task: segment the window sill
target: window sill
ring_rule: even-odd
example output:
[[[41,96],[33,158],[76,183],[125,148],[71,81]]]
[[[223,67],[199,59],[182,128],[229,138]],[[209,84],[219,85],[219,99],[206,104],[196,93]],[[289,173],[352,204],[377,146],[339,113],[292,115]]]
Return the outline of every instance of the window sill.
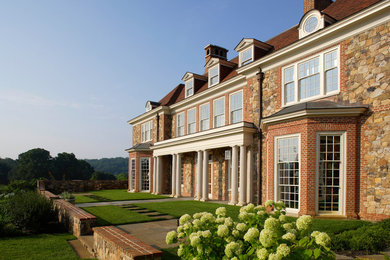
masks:
[[[300,101],[296,102],[292,102],[285,104],[284,104],[280,107],[284,108],[295,105],[311,101],[318,100],[333,96],[340,94],[340,90],[336,90],[338,91],[333,91],[325,95],[321,96],[316,96],[308,98],[302,99]]]

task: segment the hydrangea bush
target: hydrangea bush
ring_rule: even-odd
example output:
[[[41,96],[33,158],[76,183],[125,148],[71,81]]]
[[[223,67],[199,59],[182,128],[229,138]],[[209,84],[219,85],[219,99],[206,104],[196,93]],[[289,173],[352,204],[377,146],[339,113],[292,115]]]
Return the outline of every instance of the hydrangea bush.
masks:
[[[252,204],[245,206],[240,209],[239,218],[240,222],[235,222],[231,218],[226,216],[226,208],[221,207],[216,210],[215,215],[207,212],[196,213],[192,216],[186,214],[181,217],[179,221],[180,225],[176,231],[172,231],[167,234],[166,239],[167,244],[179,242],[178,255],[183,259],[201,260],[202,259],[238,259],[242,260],[253,259],[269,260],[290,259],[334,259],[334,255],[329,247],[330,243],[330,237],[325,233],[311,230],[312,222],[312,218],[306,215],[300,217],[294,222],[289,222],[286,216],[285,207],[283,202],[266,201],[265,206],[255,206]]]

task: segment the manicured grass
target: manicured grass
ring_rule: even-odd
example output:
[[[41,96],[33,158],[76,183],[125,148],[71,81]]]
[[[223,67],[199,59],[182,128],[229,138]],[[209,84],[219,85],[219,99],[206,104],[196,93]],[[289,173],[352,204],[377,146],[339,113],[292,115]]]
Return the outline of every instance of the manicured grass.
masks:
[[[0,192],[6,190],[7,190],[7,185],[0,184]]]
[[[79,195],[75,194],[76,199],[76,203],[96,202],[105,201],[111,201],[134,200],[140,200],[157,199],[161,199],[168,198],[167,196],[153,195],[155,194],[145,193],[131,193],[124,189],[120,189],[115,190],[109,190],[93,191],[87,192],[93,195]]]
[[[126,224],[143,222],[152,221],[153,219],[147,216],[131,211],[127,209],[116,206],[111,205],[109,206],[87,207],[82,208],[97,217],[97,225],[101,226],[108,225],[113,225]]]
[[[72,235],[68,234],[40,234],[40,235],[16,237],[8,238],[0,238],[0,259],[8,260],[9,259],[49,259],[64,260],[79,259],[76,254],[66,240],[72,240],[76,238]]]
[[[227,215],[231,217],[235,220],[238,220],[238,215],[240,207],[236,206],[206,202],[192,201],[170,201],[168,202],[163,202],[145,203],[133,204],[139,207],[144,208],[173,216],[178,218],[184,214],[188,214],[192,215],[198,212],[209,212],[214,214],[216,209],[220,207],[226,207],[227,211]]]
[[[319,231],[328,233],[330,235],[338,234],[348,230],[354,230],[367,225],[371,225],[371,223],[366,221],[356,220],[344,220],[324,219],[314,219],[313,222],[313,230],[317,230]]]

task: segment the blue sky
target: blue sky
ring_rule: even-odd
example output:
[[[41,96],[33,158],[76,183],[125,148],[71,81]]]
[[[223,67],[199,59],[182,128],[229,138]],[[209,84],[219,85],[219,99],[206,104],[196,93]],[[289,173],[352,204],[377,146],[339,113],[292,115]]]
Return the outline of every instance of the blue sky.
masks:
[[[204,47],[211,43],[229,49],[228,58],[236,56],[234,48],[244,36],[265,41],[298,23],[303,13],[303,0],[241,1],[203,0],[193,1],[181,0],[155,1],[117,0],[113,1],[91,0],[39,0],[29,1],[1,1],[0,19],[0,157],[17,158],[18,154],[37,147],[45,148],[54,156],[61,152],[73,152],[79,158],[126,157],[125,149],[131,147],[131,128],[126,121],[144,112],[144,106],[147,100],[157,101],[178,84],[186,71],[202,73],[204,69]]]

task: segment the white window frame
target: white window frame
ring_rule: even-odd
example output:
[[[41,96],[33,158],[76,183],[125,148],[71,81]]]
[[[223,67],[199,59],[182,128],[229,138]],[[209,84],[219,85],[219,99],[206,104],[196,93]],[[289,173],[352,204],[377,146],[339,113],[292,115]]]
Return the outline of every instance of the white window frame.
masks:
[[[189,97],[194,95],[194,79],[189,79],[191,80],[187,80],[185,83],[185,98]],[[193,84],[192,85],[192,86],[190,89],[188,86],[189,83]],[[191,88],[192,92],[191,94],[188,94],[188,92]]]
[[[150,157],[140,157],[139,162],[139,181],[140,189],[138,189],[142,192],[148,192],[150,191],[150,187],[151,183],[150,184],[151,177],[150,179],[151,167],[151,162]],[[148,161],[149,166],[148,177],[149,185],[148,183],[149,189],[147,190],[143,190],[142,187],[142,162],[140,162],[144,159],[147,159]]]
[[[243,92],[244,91],[240,90],[238,91],[237,91],[233,93],[229,94],[229,123],[232,124],[233,124],[232,119],[232,112],[233,112],[231,107],[232,101],[231,103],[232,97],[232,96],[237,94],[241,93],[241,120],[240,122],[244,121],[243,120]],[[236,123],[240,123],[238,122],[233,122]]]
[[[191,134],[196,133],[196,124],[197,126],[196,119],[197,117],[196,108],[191,109],[187,110],[187,134]],[[194,122],[190,123],[189,120],[189,113],[191,112],[194,111]],[[195,128],[194,132],[190,132],[190,124],[193,124]]]
[[[153,135],[153,120],[151,120],[142,124],[141,125],[141,143],[148,142],[148,141],[152,141]],[[148,131],[144,129],[146,128],[144,127],[149,127],[149,136],[147,136]]]
[[[176,117],[176,137],[184,136],[185,134],[185,130],[184,132],[185,126],[185,113],[183,112],[179,113],[178,113]],[[183,125],[179,126],[179,116],[182,116],[183,118]],[[183,134],[180,134],[179,131],[179,127],[182,127],[183,129]]]
[[[240,50],[239,57],[239,61],[240,67],[244,66],[254,61],[254,46],[251,46],[247,48],[241,51]],[[251,51],[251,59],[249,60],[243,61],[242,58],[243,53],[247,51]],[[248,62],[244,64],[243,64],[244,62]]]
[[[213,100],[213,128],[216,128],[215,119],[216,115],[215,114],[215,107],[216,109],[215,103],[218,101],[223,99],[224,103],[223,104],[223,117],[224,115],[223,125],[217,127],[220,127],[221,127],[226,125],[225,120],[226,122],[225,118],[226,120],[225,116],[226,118],[225,111],[225,97],[223,97]]]
[[[203,131],[211,129],[210,128],[210,105],[208,101],[207,103],[205,103],[199,106],[199,131]],[[204,119],[202,120],[202,119],[201,115],[202,117],[201,110],[202,112],[202,107],[205,107],[203,106],[208,106],[208,112],[207,119]],[[207,120],[208,120],[209,124],[208,122],[207,129],[203,129],[202,126],[202,122],[203,120]]]
[[[208,163],[208,167],[211,165],[210,173],[208,173],[208,177],[210,178],[210,183],[207,179],[208,191],[208,198],[211,199],[212,199],[212,190],[214,186],[213,175],[213,156],[212,154],[208,154],[208,159],[207,157]],[[208,168],[206,169],[208,170]]]
[[[130,191],[134,191],[135,189],[135,183],[136,177],[135,179],[136,169],[136,160],[135,158],[131,158],[130,161],[130,177],[129,175],[130,183]],[[133,176],[134,178],[134,184],[133,181]],[[134,163],[134,168],[133,165],[133,161]]]
[[[340,93],[340,46],[336,46],[338,47],[331,48],[316,54],[292,64],[282,67],[281,85],[282,101],[282,107],[286,107],[292,105],[322,98],[335,95]],[[298,68],[300,64],[307,62],[315,58],[319,58],[319,63],[320,85],[320,94],[316,96],[308,97],[310,98],[299,99],[299,73]],[[338,89],[334,90],[330,92],[326,93],[325,76],[325,55],[330,53],[336,51],[337,60],[338,80]],[[285,82],[285,70],[292,67],[294,68],[294,101],[286,103]]]
[[[209,87],[219,84],[220,80],[220,67],[218,63],[217,65],[213,66],[208,69],[209,73],[207,74],[209,74],[208,79],[208,83]],[[217,68],[217,72],[218,71],[216,76],[215,76],[212,78],[217,77],[217,82],[216,82],[213,84],[211,84],[211,75],[210,71],[214,69],[215,68]]]
[[[347,152],[346,146],[347,134],[345,131],[325,131],[321,132],[316,132],[316,169],[315,202],[315,207],[316,215],[345,215],[346,210],[345,208],[346,202],[345,204],[346,196],[346,174]],[[340,155],[341,161],[340,174],[340,178],[339,182],[341,191],[339,197],[339,212],[329,212],[331,211],[326,212],[318,210],[318,199],[319,191],[318,193],[319,185],[319,167],[320,145],[320,136],[330,136],[328,135],[340,136]]]
[[[298,149],[299,161],[298,159],[299,165],[299,175],[298,180],[299,184],[298,201],[298,209],[290,208],[286,208],[286,212],[294,214],[298,214],[301,204],[301,173],[302,165],[301,144],[301,134],[299,133],[297,134],[291,134],[279,136],[274,137],[274,190],[274,198],[275,202],[280,200],[278,192],[278,181],[279,183],[278,174],[278,166],[277,168],[278,160],[278,140],[288,138],[298,138]]]

